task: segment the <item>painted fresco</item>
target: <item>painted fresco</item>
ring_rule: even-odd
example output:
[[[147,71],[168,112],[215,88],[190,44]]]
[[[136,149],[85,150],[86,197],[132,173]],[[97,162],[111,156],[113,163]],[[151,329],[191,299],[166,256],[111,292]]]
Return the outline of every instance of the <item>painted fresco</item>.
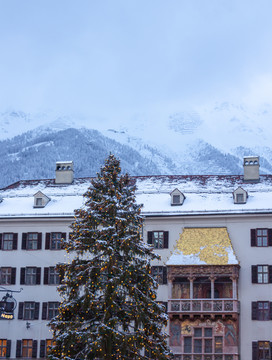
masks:
[[[202,321],[199,319],[192,321],[188,319],[181,321],[177,319],[177,320],[170,322],[170,346],[177,347],[181,347],[180,351],[182,352],[183,344],[183,337],[194,336],[194,328],[212,328],[212,337],[214,342],[215,337],[221,336],[223,339],[223,353],[238,353],[238,338],[239,334],[238,327],[238,322],[230,319],[228,320],[224,320],[220,319],[215,321],[208,319],[206,321]]]
[[[190,297],[190,284],[188,283],[183,283],[185,284],[179,283],[175,283],[173,284],[172,293],[172,298],[175,299],[189,299]]]

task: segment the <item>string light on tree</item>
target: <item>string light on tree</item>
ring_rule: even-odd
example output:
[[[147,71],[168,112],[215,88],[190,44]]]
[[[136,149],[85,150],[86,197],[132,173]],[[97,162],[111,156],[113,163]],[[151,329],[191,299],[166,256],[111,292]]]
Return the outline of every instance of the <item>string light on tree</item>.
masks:
[[[157,284],[151,276],[151,268],[150,261],[159,257],[141,239],[141,229],[144,221],[141,215],[141,206],[136,204],[135,195],[135,188],[127,175],[121,175],[120,162],[114,155],[110,155],[85,194],[85,206],[81,209],[75,211],[75,217],[72,226],[72,234],[65,244],[66,251],[72,255],[69,264],[63,264],[58,266],[59,271],[65,276],[58,290],[63,298],[58,316],[51,320],[50,325],[53,331],[54,343],[48,358],[52,360],[98,359],[103,360],[129,359],[134,360],[148,359],[165,360],[171,358],[171,354],[166,342],[166,335],[163,330],[167,320],[163,306],[156,303],[156,294]]]

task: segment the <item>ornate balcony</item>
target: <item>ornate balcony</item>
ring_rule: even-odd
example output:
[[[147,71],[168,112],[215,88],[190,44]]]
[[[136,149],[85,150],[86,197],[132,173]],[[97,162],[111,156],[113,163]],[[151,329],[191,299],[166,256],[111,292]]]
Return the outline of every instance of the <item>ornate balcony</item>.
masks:
[[[224,314],[228,314],[239,313],[239,301],[231,299],[209,299],[172,299],[168,300],[168,313],[171,314]]]

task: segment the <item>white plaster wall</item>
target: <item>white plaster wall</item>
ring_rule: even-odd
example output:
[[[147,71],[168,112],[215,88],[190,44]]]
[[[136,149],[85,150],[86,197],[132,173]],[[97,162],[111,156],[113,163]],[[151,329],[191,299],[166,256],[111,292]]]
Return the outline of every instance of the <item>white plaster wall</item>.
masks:
[[[272,284],[251,284],[251,265],[264,264],[272,265],[272,247],[251,247],[250,229],[261,228],[272,228],[272,215],[238,215],[236,216],[209,216],[181,217],[164,218],[160,217],[154,218],[147,218],[145,222],[144,235],[147,239],[147,231],[161,230],[165,231],[169,231],[169,249],[155,249],[156,253],[160,254],[162,260],[153,262],[153,265],[164,265],[168,259],[184,227],[227,227],[234,250],[241,266],[239,275],[238,294],[241,309],[240,316],[240,350],[241,360],[247,360],[252,358],[252,341],[265,340],[272,341],[272,321],[261,321],[251,320],[251,302],[256,301],[272,301]],[[166,301],[167,295],[167,287],[164,285],[159,287],[158,294],[158,300]]]

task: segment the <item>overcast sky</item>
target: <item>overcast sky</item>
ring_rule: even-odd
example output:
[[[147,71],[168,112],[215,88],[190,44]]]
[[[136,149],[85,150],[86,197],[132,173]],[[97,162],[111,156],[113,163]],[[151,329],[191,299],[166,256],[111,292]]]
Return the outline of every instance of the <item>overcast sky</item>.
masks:
[[[259,104],[263,102],[272,103],[272,0],[80,0],[0,0],[0,110],[13,109],[31,112],[51,110],[66,114],[79,113],[93,117],[109,118],[113,120],[124,117],[132,118],[136,114],[155,111],[163,111],[169,114],[182,109],[222,101],[229,101]]]

